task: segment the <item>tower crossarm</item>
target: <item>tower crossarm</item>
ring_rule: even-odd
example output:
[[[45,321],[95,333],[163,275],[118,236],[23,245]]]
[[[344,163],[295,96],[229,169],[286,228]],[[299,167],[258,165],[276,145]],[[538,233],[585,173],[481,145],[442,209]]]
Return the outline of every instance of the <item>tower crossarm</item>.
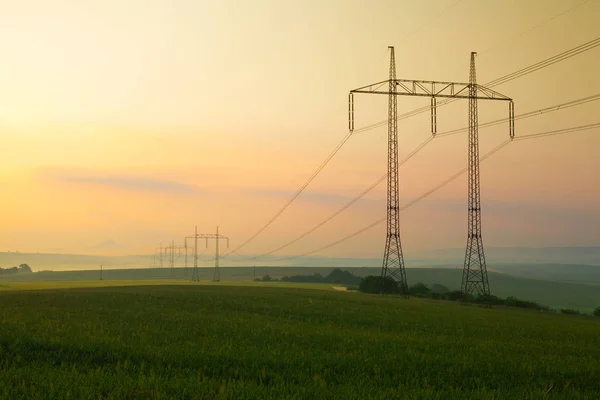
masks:
[[[216,244],[215,255],[215,265],[213,278],[213,282],[220,282],[219,261],[219,241],[225,239],[227,244],[227,248],[229,248],[229,237],[219,234],[219,230],[217,226],[217,232],[213,234],[206,233],[206,234],[197,233],[197,228],[196,226],[194,235],[185,237],[185,245],[187,249],[187,239],[194,239],[194,268],[192,276],[192,281],[199,281],[198,262],[197,243],[198,239],[205,239],[206,243],[206,247],[208,247],[208,240],[215,240]]]
[[[470,87],[470,83],[419,80],[395,79],[393,83],[395,89],[392,93],[388,89],[391,80],[382,81],[355,89],[350,91],[351,94],[357,93],[370,94],[429,97],[467,99],[469,98]],[[491,100],[512,101],[512,99],[498,92],[484,86],[477,84],[477,100]]]
[[[431,98],[431,131],[434,136],[437,132],[437,98],[456,99],[466,99],[507,101],[509,105],[509,137],[514,140],[514,103],[511,98],[484,86],[477,84],[453,82],[398,79],[388,79],[349,91],[349,127],[352,132],[354,129],[354,94],[374,94],[392,96],[408,96],[427,97]]]

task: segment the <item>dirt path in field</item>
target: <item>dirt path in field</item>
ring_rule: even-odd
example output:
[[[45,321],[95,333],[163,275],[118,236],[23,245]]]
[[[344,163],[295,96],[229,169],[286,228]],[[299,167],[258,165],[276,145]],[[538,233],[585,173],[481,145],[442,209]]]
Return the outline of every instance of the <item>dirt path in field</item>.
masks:
[[[343,291],[347,291],[347,288],[345,287],[336,286],[332,286],[332,287],[334,290]]]

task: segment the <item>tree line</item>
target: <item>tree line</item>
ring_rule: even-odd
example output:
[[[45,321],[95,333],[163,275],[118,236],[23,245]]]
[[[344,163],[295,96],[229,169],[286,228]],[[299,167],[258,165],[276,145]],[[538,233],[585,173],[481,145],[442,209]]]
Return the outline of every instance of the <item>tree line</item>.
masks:
[[[32,271],[28,264],[22,264],[18,267],[14,266],[11,268],[0,268],[0,275],[8,275],[20,273],[31,273]]]

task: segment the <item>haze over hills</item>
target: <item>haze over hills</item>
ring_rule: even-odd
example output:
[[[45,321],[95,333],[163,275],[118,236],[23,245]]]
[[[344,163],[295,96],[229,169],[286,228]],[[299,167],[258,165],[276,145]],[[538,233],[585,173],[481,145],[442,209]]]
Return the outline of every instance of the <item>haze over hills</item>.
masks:
[[[486,256],[489,270],[520,277],[536,279],[581,282],[600,282],[600,247],[559,247],[537,248],[491,248],[486,249]],[[101,264],[106,269],[150,268],[154,266],[154,255],[137,255],[115,256],[33,253],[4,252],[0,254],[0,267],[6,268],[26,263],[35,271],[48,270],[62,271],[69,270],[97,270]],[[300,267],[336,267],[341,268],[362,267],[379,268],[382,261],[378,258],[346,258],[304,257],[283,261],[277,261],[281,256],[269,256],[260,261],[249,260],[234,255],[223,258],[221,265],[225,267],[258,265],[263,266]],[[430,267],[459,268],[463,265],[464,249],[439,249],[406,256],[406,268],[426,268]],[[200,257],[199,265],[203,267],[213,266],[213,255],[207,252]],[[175,265],[180,267],[184,265],[184,255],[178,255]],[[190,254],[187,265],[192,265],[192,258]],[[166,256],[162,266],[168,267]]]
[[[565,308],[575,308],[588,313],[600,304],[600,281],[588,284],[523,278],[490,271],[489,277],[492,294],[502,297],[512,296],[536,302],[556,309]],[[334,268],[320,267],[275,267],[257,266],[256,269],[249,267],[230,267],[221,269],[221,281],[226,282],[241,282],[245,284],[252,284],[255,277],[261,278],[268,274],[272,279],[280,279],[285,276],[303,275],[308,276],[317,273],[325,277]],[[112,269],[103,271],[104,282],[115,281],[124,283],[128,281],[142,283],[147,280],[151,284],[155,281],[167,282],[171,280],[175,285],[179,282],[191,282],[191,268],[136,268],[134,269]],[[32,274],[16,274],[0,277],[0,290],[10,290],[14,284],[29,282],[66,282],[85,281],[87,285],[92,282],[99,282],[100,272],[97,268],[93,270],[76,271],[40,272]],[[452,290],[460,290],[462,272],[460,268],[411,268],[406,271],[409,284],[423,283],[428,285],[441,284]],[[380,274],[380,268],[349,267],[343,269],[361,277]],[[199,278],[206,283],[211,282],[213,275],[213,267],[202,266],[199,270]],[[599,273],[600,267],[594,267]]]

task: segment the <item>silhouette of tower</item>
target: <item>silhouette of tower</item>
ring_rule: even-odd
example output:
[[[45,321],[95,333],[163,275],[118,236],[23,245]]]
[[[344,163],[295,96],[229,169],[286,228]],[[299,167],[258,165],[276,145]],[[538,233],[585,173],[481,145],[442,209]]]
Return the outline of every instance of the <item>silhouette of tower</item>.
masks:
[[[398,144],[397,111],[396,82],[396,72],[394,47],[390,46],[389,92],[388,109],[388,165],[387,188],[387,229],[386,240],[381,273],[382,282],[381,293],[385,292],[384,282],[387,277],[391,278],[396,281],[401,294],[406,294],[407,290],[407,283],[400,237],[399,212]]]
[[[462,284],[462,291],[468,294],[476,291],[482,294],[489,294],[489,288],[481,235],[480,195],[477,104],[478,99],[486,100],[505,101],[509,102],[509,138],[514,139],[514,105],[512,99],[487,87],[477,85],[476,81],[474,57],[476,53],[471,54],[470,84],[455,82],[397,79],[394,48],[389,46],[391,51],[389,79],[364,86],[350,91],[348,99],[349,127],[350,132],[354,132],[354,93],[387,95],[389,100],[388,107],[388,163],[387,186],[387,225],[386,240],[381,275],[382,280],[381,293],[389,289],[384,286],[387,277],[395,281],[401,294],[407,295],[407,282],[400,237],[399,214],[399,197],[397,103],[396,96],[431,97],[431,132],[434,137],[437,131],[437,98],[445,98],[446,102],[461,99],[469,99],[469,161],[468,166],[469,186],[469,231]],[[402,116],[413,115],[409,113]]]
[[[464,295],[476,294],[483,295],[489,295],[489,285],[485,258],[482,237],[481,214],[479,150],[478,133],[477,88],[475,64],[475,52],[472,51],[470,65],[469,98],[469,124],[468,147],[468,233],[461,289]]]

